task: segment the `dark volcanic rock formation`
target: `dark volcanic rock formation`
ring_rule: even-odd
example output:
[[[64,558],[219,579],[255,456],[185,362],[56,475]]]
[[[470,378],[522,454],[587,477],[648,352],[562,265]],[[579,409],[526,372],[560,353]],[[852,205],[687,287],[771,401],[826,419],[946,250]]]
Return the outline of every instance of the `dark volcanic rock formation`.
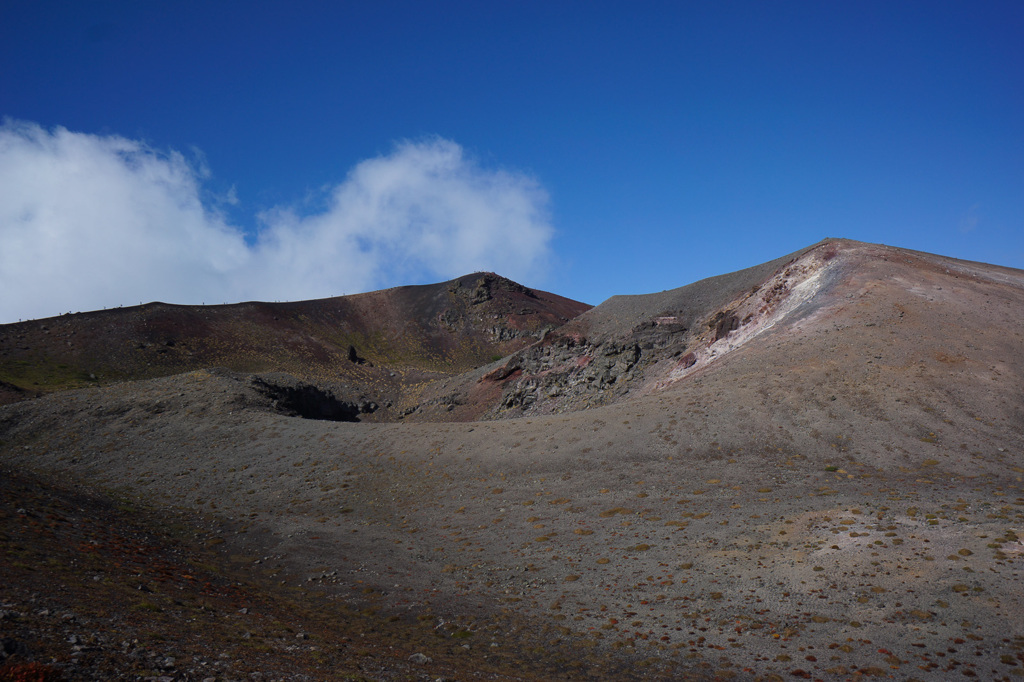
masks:
[[[377,410],[377,404],[365,398],[354,400],[343,400],[336,397],[333,391],[285,377],[278,376],[274,378],[255,376],[251,382],[258,392],[270,399],[274,409],[288,415],[317,420],[355,422],[360,421],[360,415],[370,414]]]

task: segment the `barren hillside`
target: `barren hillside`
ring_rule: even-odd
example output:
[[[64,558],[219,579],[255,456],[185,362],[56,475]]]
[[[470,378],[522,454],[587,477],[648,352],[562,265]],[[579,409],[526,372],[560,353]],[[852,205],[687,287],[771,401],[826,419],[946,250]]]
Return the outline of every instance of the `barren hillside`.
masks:
[[[374,402],[381,411],[375,418],[394,418],[404,395],[416,396],[417,386],[482,365],[526,345],[589,308],[590,306],[541,291],[535,291],[490,273],[478,273],[440,284],[405,287],[322,300],[291,303],[248,303],[218,306],[180,306],[155,303],[129,308],[89,312],[0,326],[0,405],[56,390],[170,375],[217,366],[243,372],[282,372],[353,401]]]
[[[2,462],[11,469],[63,477],[147,500],[215,533],[221,559],[319,599],[324,613],[370,612],[380,623],[426,623],[439,638],[416,643],[449,657],[468,655],[462,668],[439,655],[373,654],[375,679],[472,677],[489,665],[515,677],[517,660],[546,665],[522,676],[701,679],[1014,678],[1024,669],[1021,580],[1024,514],[1024,272],[846,240],[829,240],[758,267],[655,295],[612,299],[494,363],[437,380],[419,393],[402,420],[353,423],[295,418],[247,372],[199,369],[171,376],[62,392],[0,408]],[[70,675],[75,669],[70,652],[53,655]],[[276,639],[259,635],[278,657]],[[30,613],[31,603],[3,607]]]

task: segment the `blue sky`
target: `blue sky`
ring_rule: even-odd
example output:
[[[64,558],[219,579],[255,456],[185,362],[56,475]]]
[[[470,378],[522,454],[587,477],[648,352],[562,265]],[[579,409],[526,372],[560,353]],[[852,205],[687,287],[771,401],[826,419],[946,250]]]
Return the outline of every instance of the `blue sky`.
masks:
[[[614,294],[656,292],[768,260],[833,235],[1024,268],[1024,2],[920,2],[173,2],[6,2],[0,12],[0,322],[152,300],[187,303],[308,298],[447,278],[488,268],[533,286],[595,304]]]

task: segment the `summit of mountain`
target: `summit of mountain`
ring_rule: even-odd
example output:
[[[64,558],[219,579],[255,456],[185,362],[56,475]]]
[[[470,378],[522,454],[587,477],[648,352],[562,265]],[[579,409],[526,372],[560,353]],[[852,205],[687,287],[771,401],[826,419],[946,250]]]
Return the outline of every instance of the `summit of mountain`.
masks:
[[[999,367],[1014,373],[1011,358],[1019,352],[1021,294],[1024,290],[1024,273],[1018,270],[886,246],[830,238],[799,251],[748,269],[706,279],[669,291],[645,295],[612,297],[495,365],[470,371],[458,380],[449,380],[432,387],[447,394],[448,402],[474,406],[468,418],[521,416],[574,411],[665,390],[687,377],[713,375],[731,366],[725,358],[735,355],[765,367],[779,361],[789,366],[797,348],[805,366],[829,363],[839,371],[861,376],[865,364],[884,365],[899,357],[899,372],[908,371],[918,359],[947,358],[950,369],[962,368],[964,362]],[[970,342],[991,335],[993,346]],[[864,357],[870,348],[885,355]]]

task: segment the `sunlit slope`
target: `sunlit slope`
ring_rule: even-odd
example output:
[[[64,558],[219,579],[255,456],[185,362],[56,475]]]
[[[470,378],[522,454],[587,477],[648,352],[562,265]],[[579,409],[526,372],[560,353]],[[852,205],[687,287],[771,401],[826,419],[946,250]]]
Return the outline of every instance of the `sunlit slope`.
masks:
[[[357,295],[293,303],[247,303],[219,306],[179,306],[156,303],[130,308],[99,311],[0,326],[0,396],[10,402],[39,392],[91,384],[169,375],[200,368],[223,367],[242,372],[283,371],[308,381],[340,381],[396,389],[406,380],[461,372],[488,362],[521,347],[587,309],[587,305],[525,287],[490,273],[478,273],[440,284],[403,287]]]

